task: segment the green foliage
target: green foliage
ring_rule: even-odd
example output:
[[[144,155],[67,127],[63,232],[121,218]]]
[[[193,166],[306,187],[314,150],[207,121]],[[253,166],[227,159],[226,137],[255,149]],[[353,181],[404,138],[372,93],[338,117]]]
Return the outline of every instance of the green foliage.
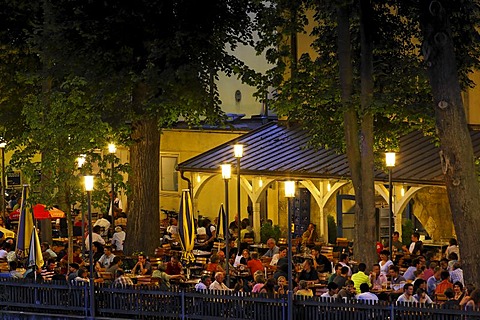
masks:
[[[409,242],[414,231],[414,228],[413,221],[408,219],[407,221],[406,219],[402,225],[402,236],[400,240],[403,243],[408,245]]]
[[[257,44],[257,51],[266,53],[273,66],[263,77],[258,77],[259,97],[265,97],[267,90],[275,89],[275,99],[268,102],[279,114],[287,115],[291,121],[299,121],[312,137],[311,144],[318,147],[333,148],[343,152],[345,148],[343,125],[345,108],[350,106],[344,104],[340,97],[341,92],[337,56],[337,12],[335,3],[323,1],[311,1],[295,2],[279,0],[265,6],[256,20],[261,40]],[[375,115],[375,127],[376,151],[380,152],[396,149],[399,136],[415,129],[431,131],[433,127],[433,110],[430,106],[431,100],[427,78],[418,55],[420,44],[411,40],[418,37],[418,27],[397,14],[391,3],[379,2],[373,5],[374,45],[374,90],[373,103],[367,110]],[[358,2],[354,1],[350,7],[351,13],[352,60],[354,78],[353,83],[354,91],[351,103],[356,107],[360,120],[363,112],[360,108],[360,35]],[[315,26],[309,35],[312,39],[311,52],[302,54],[296,63],[290,62],[294,55],[289,40],[292,30],[306,34],[308,24]],[[308,10],[314,13],[313,18],[307,19]],[[269,49],[273,46],[279,49]]]
[[[260,231],[261,243],[266,243],[269,238],[274,238],[277,242],[281,235],[281,230],[279,226],[277,225],[273,226],[268,223],[264,223],[261,227]]]
[[[331,215],[327,215],[327,221],[328,239],[328,243],[336,243],[337,235],[337,223],[336,225],[335,218]]]

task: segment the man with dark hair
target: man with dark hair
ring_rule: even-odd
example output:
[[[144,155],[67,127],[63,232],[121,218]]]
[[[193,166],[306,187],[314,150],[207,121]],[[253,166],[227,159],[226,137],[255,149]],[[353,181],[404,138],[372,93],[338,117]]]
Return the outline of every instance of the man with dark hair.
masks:
[[[412,284],[410,283],[406,283],[403,288],[403,291],[404,293],[398,297],[397,302],[410,303],[415,303],[418,301],[414,298],[413,293],[413,291],[414,289]]]
[[[421,263],[420,259],[416,258],[414,259],[413,259],[411,264],[405,272],[404,275],[403,275],[406,280],[412,280],[412,282],[415,278],[414,272],[421,269]]]
[[[336,277],[336,276],[340,276],[341,274],[342,265],[341,265],[337,263],[335,266],[335,272],[333,272],[331,276],[328,278],[328,282],[327,283],[333,282]]]
[[[354,299],[356,295],[356,291],[354,286],[354,282],[351,280],[347,280],[345,283],[345,288],[341,289],[336,296],[346,302],[347,300]]]
[[[373,293],[369,292],[369,287],[367,283],[363,283],[360,285],[360,289],[361,293],[356,296],[356,299],[361,300],[375,300],[375,301],[379,300],[377,296]]]
[[[315,269],[320,272],[332,273],[332,265],[329,259],[321,253],[321,247],[319,246],[314,246],[316,247],[312,248],[311,253],[313,260]]]
[[[79,265],[76,263],[70,263],[67,277],[67,281],[69,284],[73,284],[75,280],[78,275]]]
[[[362,283],[366,283],[370,287],[372,286],[368,275],[365,273],[366,269],[366,264],[362,262],[358,266],[358,272],[352,275],[351,280],[354,281],[354,284],[357,291],[360,291],[360,286]]]
[[[115,256],[112,252],[112,249],[110,245],[108,245],[104,247],[104,253],[96,263],[95,265],[95,269],[98,273],[100,271],[104,271],[108,268],[109,268],[112,263]]]
[[[452,288],[453,290],[453,285],[450,281],[450,274],[449,272],[444,270],[445,271],[441,271],[440,275],[441,281],[436,287],[435,292],[435,294],[444,294],[444,291],[448,288]]]
[[[132,270],[133,275],[134,274],[145,275],[149,275],[152,273],[152,269],[151,265],[149,261],[147,261],[146,256],[143,254],[139,254],[138,257],[138,261]]]
[[[123,270],[121,269],[117,269],[115,275],[115,280],[113,284],[113,286],[117,287],[121,287],[123,288],[129,286],[133,286],[133,284],[132,280],[128,277],[126,277]]]
[[[211,278],[209,275],[203,275],[199,283],[195,285],[195,290],[198,291],[208,290],[209,287],[211,283],[212,283]]]
[[[389,268],[389,274],[392,287],[395,293],[399,293],[402,292],[402,288],[400,284],[406,281],[404,277],[400,275],[399,274],[399,267],[394,265]]]
[[[420,236],[418,232],[414,232],[411,236],[411,241],[412,241],[408,248],[405,246],[404,245],[403,250],[406,252],[408,252],[413,255],[419,255],[422,253],[423,249],[423,245],[422,241],[419,240]]]
[[[394,231],[392,237],[392,248],[396,249],[398,252],[402,252],[403,250],[403,243],[399,240],[400,236],[398,231]]]
[[[333,281],[334,282],[341,288],[344,287],[346,282],[348,278],[348,271],[349,271],[348,267],[343,266],[341,269],[340,275],[335,277]]]
[[[101,232],[101,227],[97,225],[98,226],[94,226],[92,230],[92,243],[94,242],[98,242],[103,245],[105,245],[105,241],[100,234]],[[90,250],[89,245],[89,236],[88,234],[85,240],[85,246],[86,250]]]
[[[348,254],[341,254],[338,263],[341,264],[343,266],[348,268],[348,275],[349,277],[352,276],[352,272],[350,266],[348,265],[349,259],[349,258]]]
[[[337,294],[339,290],[339,289],[338,285],[334,282],[332,282],[327,285],[327,289],[328,291],[321,295],[321,297],[326,298],[333,298],[333,299],[337,298]]]
[[[55,273],[56,263],[55,259],[51,258],[50,260],[49,258],[43,270],[42,268],[41,275],[45,281],[51,281],[54,274]]]

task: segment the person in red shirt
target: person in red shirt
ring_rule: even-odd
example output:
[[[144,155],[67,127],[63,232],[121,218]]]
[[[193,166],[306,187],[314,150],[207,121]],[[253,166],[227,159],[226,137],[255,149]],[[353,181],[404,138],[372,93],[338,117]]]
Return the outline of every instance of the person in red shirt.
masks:
[[[183,273],[183,267],[181,263],[179,262],[178,257],[174,255],[175,256],[172,256],[170,261],[166,264],[166,269],[165,273],[166,273],[169,275],[179,275]]]
[[[448,288],[449,288],[453,289],[453,285],[450,281],[450,273],[447,271],[445,270],[441,272],[440,276],[442,281],[437,285],[435,290],[435,294],[444,294],[445,290]]]
[[[262,262],[258,259],[258,252],[252,252],[251,255],[251,261],[250,259],[247,263],[247,267],[249,268],[251,275],[254,275],[256,271],[261,270],[263,273],[264,269]]]

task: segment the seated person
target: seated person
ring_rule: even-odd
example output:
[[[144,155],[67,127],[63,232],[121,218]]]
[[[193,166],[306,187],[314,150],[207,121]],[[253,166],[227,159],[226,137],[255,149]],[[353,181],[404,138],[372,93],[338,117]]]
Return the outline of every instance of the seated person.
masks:
[[[160,281],[159,285],[161,289],[170,289],[171,287],[170,280],[177,279],[184,280],[185,278],[182,274],[170,275],[165,272],[167,267],[163,264],[159,264],[157,270],[153,271],[152,276],[152,278],[156,278]]]
[[[361,293],[357,295],[356,299],[359,300],[372,300],[376,301],[379,300],[377,296],[373,293],[369,292],[369,285],[366,283],[362,283],[359,288],[361,292]]]
[[[209,263],[205,265],[205,270],[210,272],[214,274],[217,272],[225,272],[225,271],[221,266],[219,263],[220,258],[219,257],[217,254],[215,254],[211,256],[210,261]]]
[[[262,263],[259,259],[258,256],[259,258],[258,252],[252,252],[251,256],[252,258],[251,260],[247,262],[247,267],[249,268],[250,272],[251,275],[255,274],[255,272],[259,271],[263,272],[264,270],[264,268]]]
[[[321,254],[321,247],[317,246],[316,246],[311,250],[312,260],[313,258],[314,268],[316,269],[320,272],[332,273],[332,265],[330,261],[325,255]]]
[[[312,223],[311,222],[308,226],[307,230],[302,234],[302,245],[305,246],[310,246],[310,247],[314,246],[316,241],[318,241],[318,235],[315,229],[315,225]]]
[[[178,258],[176,255],[173,255],[170,260],[166,265],[166,273],[169,275],[178,275],[183,273],[183,267]]]
[[[279,259],[284,258],[286,257],[288,252],[286,247],[281,246],[279,250],[279,253],[275,254],[270,262],[271,267],[272,266],[276,266],[279,260]]]
[[[294,293],[297,295],[301,295],[306,296],[313,297],[313,292],[312,290],[308,288],[308,282],[304,280],[301,280],[299,283],[299,289]]]
[[[111,246],[107,245],[104,249],[104,253],[96,263],[95,265],[95,269],[98,273],[100,271],[104,271],[108,268],[109,268],[113,261],[115,257],[116,256],[112,253],[112,249]]]
[[[131,279],[124,274],[124,270],[120,269],[117,269],[115,275],[115,280],[113,284],[114,287],[120,287],[124,288],[129,286],[133,286],[133,283]]]
[[[312,263],[310,259],[305,259],[304,263],[303,264],[303,268],[298,277],[297,282],[301,280],[303,280],[307,281],[311,283],[318,283],[319,281],[318,272],[313,268],[312,267]]]
[[[152,271],[152,269],[151,265],[149,261],[147,261],[146,256],[143,254],[139,254],[138,257],[138,261],[132,270],[133,275],[134,274],[145,275],[151,275]]]
[[[327,286],[327,290],[329,290],[320,296],[323,298],[330,298],[334,299],[337,298],[337,294],[339,290],[339,288],[337,284],[333,282],[330,282]]]

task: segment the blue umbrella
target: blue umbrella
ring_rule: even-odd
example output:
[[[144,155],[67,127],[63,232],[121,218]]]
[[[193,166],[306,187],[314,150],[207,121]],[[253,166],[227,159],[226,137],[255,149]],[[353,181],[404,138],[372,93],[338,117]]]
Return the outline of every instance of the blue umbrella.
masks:
[[[195,227],[194,222],[192,202],[189,188],[182,190],[182,196],[180,205],[179,216],[179,228],[178,228],[180,240],[182,248],[182,259],[188,263],[195,261],[195,258],[193,254],[194,245],[195,237]]]

